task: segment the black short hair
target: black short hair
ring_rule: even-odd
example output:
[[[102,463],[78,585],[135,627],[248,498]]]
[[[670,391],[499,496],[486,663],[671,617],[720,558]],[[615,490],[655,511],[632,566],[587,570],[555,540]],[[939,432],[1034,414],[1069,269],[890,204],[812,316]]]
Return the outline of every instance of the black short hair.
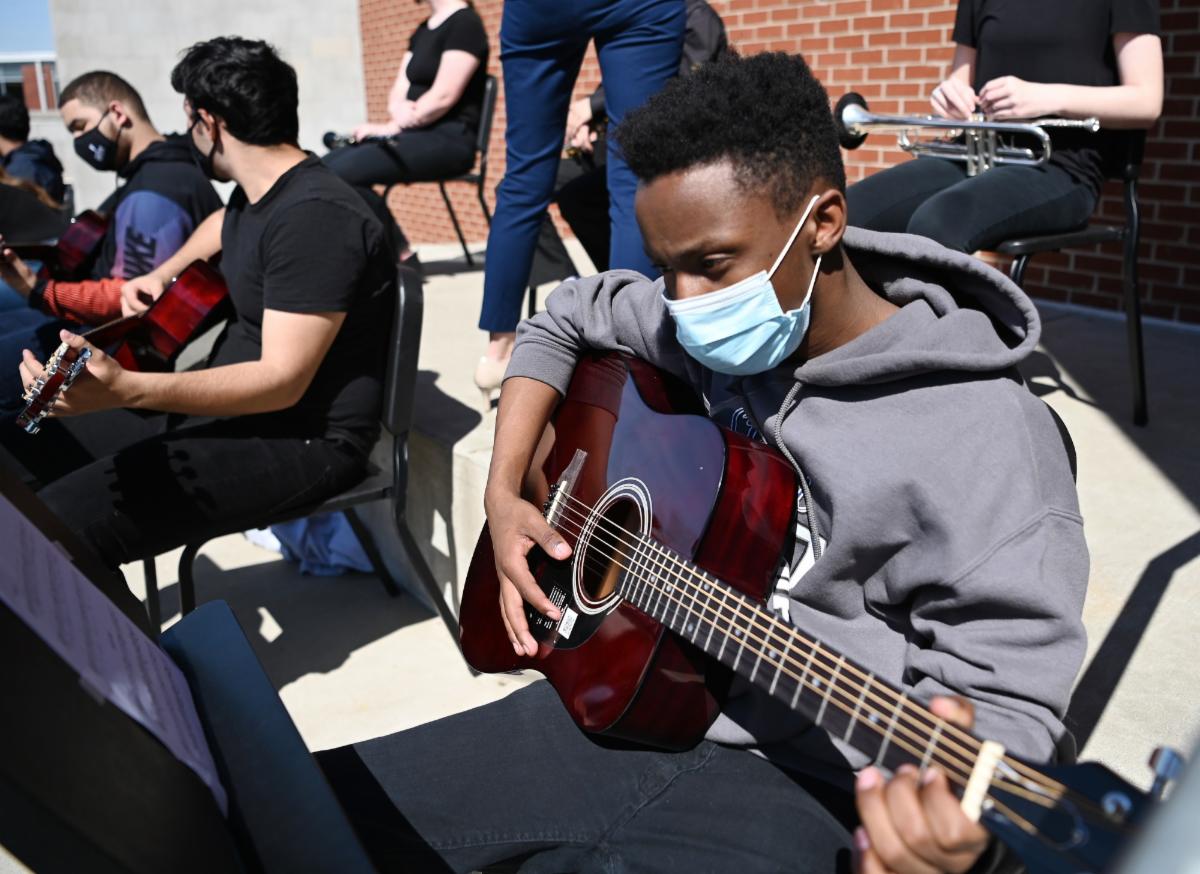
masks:
[[[662,90],[624,118],[614,133],[617,147],[638,179],[648,182],[663,175],[728,159],[734,165],[735,177],[742,188],[768,191],[780,216],[791,215],[817,178],[845,191],[845,173],[827,93],[800,56],[783,53],[763,53],[745,57],[730,56],[699,66],[693,73],[671,80]]]
[[[298,143],[298,86],[295,70],[281,58],[273,46],[263,41],[230,36],[215,38],[192,45],[171,73],[172,88],[184,95],[194,110],[203,109],[223,120],[230,133],[242,142],[261,146]]]
[[[135,88],[126,80],[113,72],[101,70],[85,73],[73,79],[59,94],[59,106],[76,99],[85,104],[103,110],[110,102],[117,100],[121,101],[129,113],[148,122],[149,116],[142,98]]]
[[[28,111],[22,100],[14,95],[0,95],[0,135],[7,139],[18,142],[23,142],[28,139],[30,130],[30,123]]]

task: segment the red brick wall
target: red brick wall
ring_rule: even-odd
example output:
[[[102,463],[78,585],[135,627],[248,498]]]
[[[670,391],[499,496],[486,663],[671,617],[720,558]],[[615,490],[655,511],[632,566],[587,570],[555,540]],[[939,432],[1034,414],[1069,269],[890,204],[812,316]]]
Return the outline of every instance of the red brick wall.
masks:
[[[709,0],[726,22],[732,44],[744,54],[774,49],[802,53],[834,99],[849,89],[862,93],[876,112],[926,113],[928,94],[943,76],[951,54],[950,36],[956,0]],[[1142,295],[1146,314],[1200,324],[1200,172],[1200,0],[1161,0],[1167,80],[1164,115],[1151,133],[1142,178],[1143,239],[1140,256]],[[1043,256],[1031,262],[1025,284],[1040,297],[1107,308],[1120,307],[1120,253],[1113,248]],[[368,110],[373,121],[384,117],[386,97],[409,35],[427,14],[428,7],[385,0],[360,0]],[[411,238],[416,242],[451,241],[455,238],[435,185],[420,185],[394,190],[392,205]],[[909,157],[881,134],[845,157],[850,182]],[[468,185],[448,186],[469,240],[484,240],[487,228]],[[500,94],[489,156],[488,198],[503,174],[504,94]],[[498,43],[501,0],[475,2],[493,42],[489,71],[499,76]],[[1101,207],[1102,218],[1122,219],[1119,185],[1110,185]],[[590,53],[576,88],[579,94],[591,91],[600,76]]]

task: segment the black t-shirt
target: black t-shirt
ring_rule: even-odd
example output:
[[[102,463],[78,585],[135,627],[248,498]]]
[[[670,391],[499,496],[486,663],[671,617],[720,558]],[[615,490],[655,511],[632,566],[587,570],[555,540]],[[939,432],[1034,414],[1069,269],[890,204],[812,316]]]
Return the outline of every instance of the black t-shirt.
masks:
[[[405,72],[410,85],[407,98],[414,101],[430,90],[436,77],[443,53],[450,50],[464,51],[480,59],[480,63],[458,102],[441,118],[435,122],[435,126],[450,122],[462,122],[473,134],[479,126],[486,81],[489,50],[487,35],[479,15],[471,7],[464,7],[450,15],[435,28],[431,29],[423,22],[410,38],[409,50],[412,54]]]
[[[1010,74],[1031,82],[1106,87],[1121,84],[1111,37],[1117,33],[1159,33],[1158,0],[969,0],[960,0],[953,35],[954,42],[977,49],[974,87],[977,92],[989,81]],[[1050,163],[1061,166],[1075,178],[1089,183],[1099,192],[1105,170],[1119,145],[1113,131],[1097,134],[1068,130],[1050,131],[1054,148]]]
[[[377,435],[381,404],[382,376],[395,296],[395,258],[388,248],[383,227],[356,192],[312,155],[282,175],[258,202],[251,204],[239,186],[230,197],[222,229],[222,269],[236,313],[209,360],[211,367],[260,359],[264,309],[298,313],[347,312],[346,318],[305,394],[293,408],[256,417],[262,433],[344,440],[366,453]]]

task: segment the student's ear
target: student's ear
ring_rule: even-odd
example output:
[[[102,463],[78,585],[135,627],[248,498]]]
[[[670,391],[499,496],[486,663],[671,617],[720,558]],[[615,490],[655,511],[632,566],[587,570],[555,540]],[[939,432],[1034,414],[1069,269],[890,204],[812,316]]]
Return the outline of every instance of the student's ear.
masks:
[[[813,239],[813,255],[825,255],[837,248],[841,241],[847,224],[847,204],[845,196],[840,190],[831,188],[821,193],[813,208],[816,229]]]
[[[127,128],[131,127],[133,123],[133,119],[127,111],[122,101],[118,100],[111,100],[107,107],[108,112],[113,118],[119,128]]]

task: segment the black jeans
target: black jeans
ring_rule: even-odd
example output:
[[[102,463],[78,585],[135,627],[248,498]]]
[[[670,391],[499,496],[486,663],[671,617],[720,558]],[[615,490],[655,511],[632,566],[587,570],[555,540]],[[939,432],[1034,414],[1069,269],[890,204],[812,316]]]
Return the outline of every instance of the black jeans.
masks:
[[[167,428],[172,417],[162,414],[143,416],[123,409],[68,419],[46,421],[41,433],[31,436],[8,424],[0,433],[0,461],[7,464],[37,491],[49,508],[95,549],[107,566],[149,558],[185,543],[261,524],[264,519],[294,509],[301,510],[349,487],[364,475],[365,455],[342,441],[271,435],[254,416]]]
[[[475,132],[459,122],[448,122],[431,128],[406,131],[385,141],[370,141],[330,151],[321,159],[335,174],[353,186],[361,189],[376,185],[408,184],[448,179],[470,171],[475,159]],[[407,249],[407,239],[399,231],[399,246]]]
[[[1096,195],[1087,184],[1074,180],[1065,170],[1053,165],[1034,167],[1002,165],[968,178],[964,164],[935,157],[919,157],[873,175],[847,188],[848,220],[851,225],[879,231],[904,232],[925,236],[950,248],[970,253],[1016,237],[1074,230],[1086,224],[1096,206]]]
[[[466,871],[518,858],[522,874],[541,872],[804,872],[810,874],[849,871],[850,833],[813,795],[779,768],[752,754],[706,742],[687,752],[670,753],[596,739],[579,731],[548,684],[538,682],[495,703],[387,737],[317,754],[318,760],[380,871]]]

